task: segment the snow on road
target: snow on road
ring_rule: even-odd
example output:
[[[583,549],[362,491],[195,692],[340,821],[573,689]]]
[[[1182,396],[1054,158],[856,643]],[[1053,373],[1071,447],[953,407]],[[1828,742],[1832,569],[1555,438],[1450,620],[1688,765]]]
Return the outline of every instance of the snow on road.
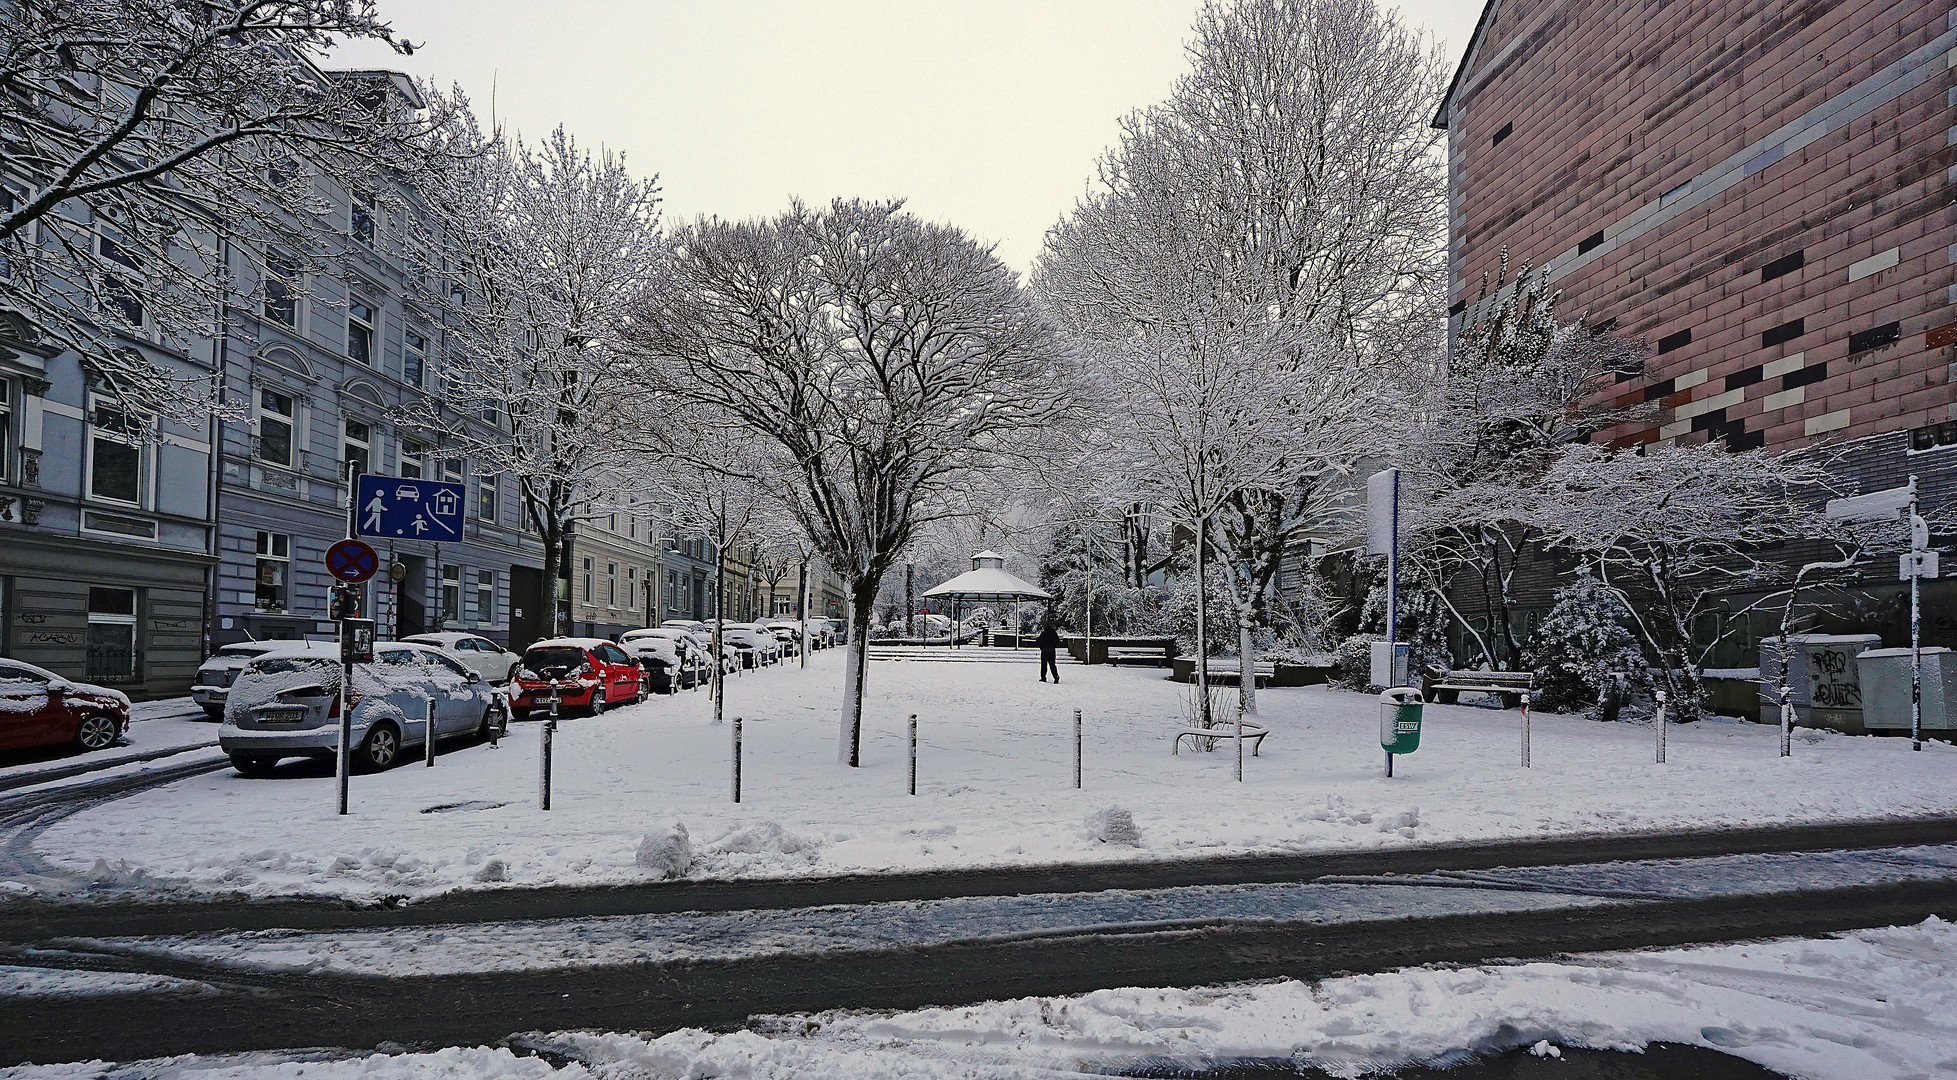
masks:
[[[352,816],[335,817],[331,769],[288,765],[277,778],[248,780],[226,769],[76,813],[38,836],[36,849],[63,867],[107,884],[262,895],[304,892],[364,897],[423,896],[460,888],[637,882],[660,875],[636,861],[643,841],[684,827],[688,840],[648,859],[696,878],[760,877],[1329,850],[1671,828],[1859,819],[1957,812],[1957,749],[1935,742],[1913,755],[1904,741],[1803,732],[1792,759],[1777,759],[1777,731],[1720,720],[1673,729],[1667,766],[1653,764],[1651,727],[1601,724],[1570,716],[1536,715],[1533,769],[1517,767],[1517,713],[1469,706],[1429,706],[1420,750],[1382,778],[1376,700],[1320,687],[1270,690],[1259,697],[1269,736],[1237,785],[1232,751],[1168,753],[1171,733],[1186,721],[1189,691],[1153,670],[1066,666],[1062,685],[1039,684],[1033,664],[873,663],[861,770],[837,765],[834,744],[842,655],[835,649],[794,665],[729,680],[727,714],[745,716],[744,802],[729,801],[730,726],[714,726],[706,694],[684,694],[564,724],[556,736],[553,811],[536,809],[538,724],[519,723],[498,750],[476,745],[447,752],[432,771],[415,762],[355,780]],[[1139,845],[1108,844],[1090,819],[1116,805],[1133,813]],[[920,715],[920,794],[906,797],[906,717]],[[1071,789],[1071,711],[1085,711],[1085,791]]]
[[[1087,934],[1136,934],[1228,924],[1283,923],[1322,925],[1560,909],[1649,900],[1752,896],[1957,877],[1957,844],[1844,852],[1720,856],[1342,880],[1338,883],[1272,884],[979,897],[798,908],[537,920],[330,932],[277,929],[220,934],[75,940],[85,951],[157,957],[243,969],[390,977],[553,969],[580,966],[732,960],[777,955],[925,948],[958,942],[1020,940]]]
[[[112,1075],[183,1080],[261,1080],[302,1075],[312,1080],[404,1080],[443,1077],[645,1080],[691,1077],[739,1077],[751,1080],[901,1080],[1006,1080],[1101,1074],[1154,1062],[1225,1064],[1257,1059],[1316,1065],[1337,1075],[1358,1076],[1410,1062],[1443,1062],[1542,1043],[1631,1051],[1662,1040],[1724,1051],[1809,1080],[1890,1080],[1957,1076],[1957,927],[1933,917],[1918,925],[1807,939],[1579,956],[1556,962],[1406,970],[1312,982],[1282,981],[1196,989],[1124,989],[895,1013],[848,1012],[769,1018],[733,1034],[683,1030],[652,1039],[628,1034],[566,1033],[533,1040],[575,1060],[561,1071],[503,1049],[471,1048],[393,1055],[255,1054],[142,1062]],[[78,1080],[107,1074],[101,1063],[0,1069],[0,1080]]]

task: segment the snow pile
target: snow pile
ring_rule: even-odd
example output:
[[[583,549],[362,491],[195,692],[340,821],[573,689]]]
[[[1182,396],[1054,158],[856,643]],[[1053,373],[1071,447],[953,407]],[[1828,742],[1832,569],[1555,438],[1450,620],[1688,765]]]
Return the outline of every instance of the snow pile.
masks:
[[[1125,1070],[1150,1061],[1226,1063],[1248,1059],[1285,1059],[1350,1078],[1414,1062],[1449,1063],[1473,1055],[1522,1048],[1557,1057],[1559,1045],[1634,1051],[1659,1040],[1694,1045],[1746,1058],[1774,1070],[1817,1080],[1880,1080],[1957,1075],[1957,927],[1933,917],[1920,925],[1812,939],[1578,957],[1566,962],[1444,970],[1426,968],[1308,983],[1292,981],[1207,989],[1120,989],[1067,998],[1037,998],[882,1015],[843,1012],[772,1020],[768,1034],[680,1031],[649,1042],[626,1036],[566,1035],[558,1038],[601,1073],[647,1071],[656,1076],[849,1077],[1008,1077]]]
[[[1094,842],[1139,848],[1142,844],[1140,832],[1130,811],[1116,806],[1094,812],[1087,817],[1084,824],[1087,838]]]
[[[693,852],[689,834],[683,824],[674,822],[663,829],[648,833],[638,846],[635,857],[635,864],[660,878],[676,878],[685,875],[693,864]]]

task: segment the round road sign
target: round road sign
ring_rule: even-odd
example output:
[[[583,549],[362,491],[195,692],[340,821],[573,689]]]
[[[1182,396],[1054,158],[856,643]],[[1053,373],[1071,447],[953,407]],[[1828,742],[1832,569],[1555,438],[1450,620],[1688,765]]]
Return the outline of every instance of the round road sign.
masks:
[[[335,543],[327,550],[324,561],[330,574],[340,581],[352,583],[365,582],[374,576],[379,566],[378,556],[374,548],[362,541],[353,539],[344,539]]]

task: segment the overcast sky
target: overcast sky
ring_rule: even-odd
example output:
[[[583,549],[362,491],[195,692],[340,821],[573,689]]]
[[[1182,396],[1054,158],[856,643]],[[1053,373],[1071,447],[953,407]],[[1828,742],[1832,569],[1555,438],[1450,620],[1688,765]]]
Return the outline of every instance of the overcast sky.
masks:
[[[477,110],[535,138],[561,122],[580,140],[624,153],[635,172],[659,175],[668,221],[706,215],[737,219],[775,214],[795,196],[816,204],[837,196],[906,197],[915,214],[956,224],[996,247],[1007,264],[1023,271],[1031,264],[1044,233],[1084,190],[1097,155],[1114,140],[1119,116],[1162,99],[1186,63],[1183,51],[1197,0],[561,0],[383,0],[383,9],[399,33],[420,47],[411,58],[379,49],[346,49],[333,66],[389,66],[465,89]],[[1457,59],[1481,6],[1472,0],[1408,0],[1403,18],[1445,42],[1450,63]]]

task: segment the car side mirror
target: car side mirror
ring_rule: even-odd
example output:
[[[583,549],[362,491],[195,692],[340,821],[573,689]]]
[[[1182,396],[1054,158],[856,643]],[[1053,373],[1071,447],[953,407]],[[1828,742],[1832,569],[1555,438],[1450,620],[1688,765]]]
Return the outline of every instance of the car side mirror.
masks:
[[[467,682],[473,684],[482,682],[482,677],[478,672],[471,671],[466,673],[465,677]]]
[[[77,689],[76,684],[63,680],[56,679],[49,682],[47,688],[49,695],[53,696],[71,692]]]

